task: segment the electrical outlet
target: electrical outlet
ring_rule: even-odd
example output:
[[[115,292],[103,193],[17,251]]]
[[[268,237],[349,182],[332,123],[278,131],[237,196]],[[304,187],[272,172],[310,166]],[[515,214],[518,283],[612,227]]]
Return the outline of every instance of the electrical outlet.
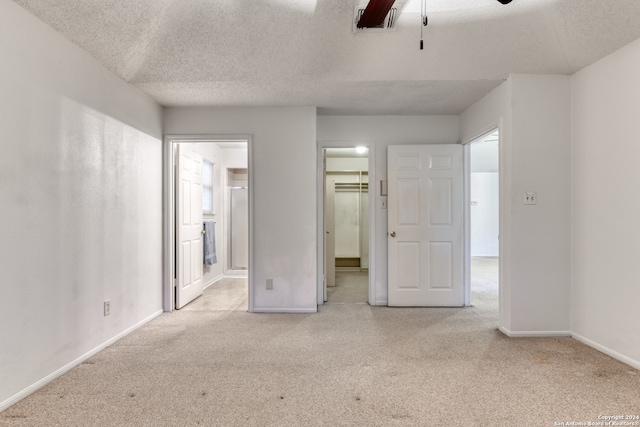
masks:
[[[524,199],[523,204],[528,205],[533,205],[537,204],[537,193],[532,191],[528,191],[524,193]]]
[[[273,279],[267,279],[266,282],[266,289],[269,290],[273,290]]]
[[[110,315],[110,300],[106,300],[108,301],[104,301],[104,316],[106,316]]]

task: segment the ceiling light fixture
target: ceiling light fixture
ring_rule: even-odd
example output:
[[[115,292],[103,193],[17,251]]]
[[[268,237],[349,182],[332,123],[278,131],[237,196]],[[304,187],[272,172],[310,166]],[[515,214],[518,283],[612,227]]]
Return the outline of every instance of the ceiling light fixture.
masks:
[[[504,4],[508,4],[513,0],[499,0],[497,1],[504,5]]]

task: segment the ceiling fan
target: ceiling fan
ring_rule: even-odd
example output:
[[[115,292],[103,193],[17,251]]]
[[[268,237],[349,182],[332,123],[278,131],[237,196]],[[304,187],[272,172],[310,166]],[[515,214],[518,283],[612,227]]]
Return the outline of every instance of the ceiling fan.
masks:
[[[384,21],[386,16],[396,0],[370,0],[357,23],[357,28],[375,28],[380,26]]]
[[[365,28],[373,28],[380,27],[383,23],[387,15],[395,2],[395,0],[370,0],[360,17],[356,25],[356,27],[360,29]],[[428,19],[426,13],[426,0],[421,0],[421,25],[420,50],[423,50],[422,27],[428,25]],[[509,4],[513,0],[496,0],[502,4]]]
[[[396,0],[370,0],[357,23],[357,28],[376,28],[383,24],[386,16]],[[508,4],[513,0],[496,0],[502,4]],[[425,17],[423,15],[422,20],[424,26],[426,21]],[[425,0],[422,0],[424,5]]]

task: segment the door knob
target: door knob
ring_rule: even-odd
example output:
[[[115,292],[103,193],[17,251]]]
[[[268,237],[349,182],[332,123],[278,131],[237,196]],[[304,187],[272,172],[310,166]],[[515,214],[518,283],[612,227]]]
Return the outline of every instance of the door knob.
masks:
[[[392,231],[390,234],[390,235],[393,239],[396,235],[395,231]]]
[[[203,235],[207,232],[205,230],[201,230],[201,234]]]

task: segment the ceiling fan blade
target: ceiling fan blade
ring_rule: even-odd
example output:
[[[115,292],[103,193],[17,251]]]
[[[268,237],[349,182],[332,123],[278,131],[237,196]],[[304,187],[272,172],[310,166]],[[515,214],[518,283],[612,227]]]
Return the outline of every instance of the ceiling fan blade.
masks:
[[[377,27],[383,24],[385,18],[395,1],[396,0],[370,0],[357,24],[357,28],[366,28]]]

